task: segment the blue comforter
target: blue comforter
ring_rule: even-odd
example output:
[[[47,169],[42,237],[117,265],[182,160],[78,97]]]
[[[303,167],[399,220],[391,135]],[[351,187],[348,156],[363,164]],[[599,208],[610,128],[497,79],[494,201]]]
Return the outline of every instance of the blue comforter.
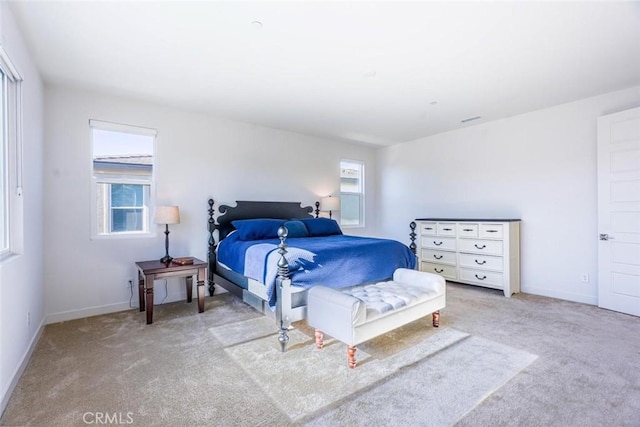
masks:
[[[415,268],[416,258],[407,246],[393,240],[342,235],[318,237],[287,238],[287,252],[286,258],[289,264],[290,277],[296,286],[307,288],[317,285],[338,288],[380,281],[391,278],[396,268]],[[275,301],[275,284],[279,255],[277,251],[278,239],[247,241],[240,240],[233,232],[218,245],[218,261],[234,271],[265,284],[268,298],[272,307]]]

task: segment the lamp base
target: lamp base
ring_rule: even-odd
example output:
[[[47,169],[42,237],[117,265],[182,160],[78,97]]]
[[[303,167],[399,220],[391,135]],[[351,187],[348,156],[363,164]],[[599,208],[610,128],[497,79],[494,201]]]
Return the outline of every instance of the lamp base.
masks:
[[[164,257],[160,259],[160,262],[167,264],[169,264],[173,259],[174,258],[168,255],[165,255]]]

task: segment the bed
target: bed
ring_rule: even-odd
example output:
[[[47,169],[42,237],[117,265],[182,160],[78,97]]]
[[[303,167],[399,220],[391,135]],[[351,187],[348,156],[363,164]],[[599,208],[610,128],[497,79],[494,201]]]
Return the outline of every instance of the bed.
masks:
[[[391,277],[396,268],[416,268],[416,255],[406,246],[394,240],[361,237],[344,235],[336,222],[326,218],[318,218],[319,210],[317,201],[315,210],[310,206],[302,207],[300,203],[280,202],[237,201],[236,206],[220,205],[216,216],[213,199],[208,199],[208,282],[210,295],[214,294],[214,284],[217,284],[268,316],[274,317],[280,332],[279,340],[285,352],[288,339],[287,331],[291,322],[306,318],[306,291],[316,285],[340,288],[386,280]]]

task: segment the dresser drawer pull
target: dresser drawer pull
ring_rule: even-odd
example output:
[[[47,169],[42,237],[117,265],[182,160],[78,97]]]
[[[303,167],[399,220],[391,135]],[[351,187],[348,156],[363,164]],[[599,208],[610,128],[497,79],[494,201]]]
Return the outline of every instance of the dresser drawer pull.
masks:
[[[474,260],[476,264],[481,265],[482,265],[486,264],[486,260],[484,260],[481,262],[477,261],[479,260]]]
[[[488,233],[495,233],[499,231],[497,230],[492,230],[490,229],[485,231]]]
[[[442,241],[438,243],[439,242],[433,241],[434,245],[439,246],[443,244],[443,243]]]
[[[443,269],[438,270],[438,268],[434,268],[434,271],[437,273],[441,273],[445,270]]]
[[[474,229],[466,228],[464,229],[462,230],[466,232],[470,232],[474,231]]]
[[[473,245],[478,249],[482,249],[486,248],[486,245],[479,246],[476,244]]]
[[[434,253],[433,257],[438,260],[442,259],[443,257],[443,255],[439,255],[439,256],[435,254]]]
[[[433,230],[433,228],[429,227],[425,227],[425,230]]]
[[[443,228],[444,231],[451,231],[454,229],[450,228]]]
[[[475,273],[475,277],[480,280],[484,280],[488,277],[486,276],[484,276],[480,277],[476,274]]]

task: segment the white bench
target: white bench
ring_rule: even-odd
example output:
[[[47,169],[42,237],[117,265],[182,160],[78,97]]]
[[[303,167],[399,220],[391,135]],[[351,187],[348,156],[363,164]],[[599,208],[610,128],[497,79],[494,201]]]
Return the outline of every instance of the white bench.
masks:
[[[432,313],[434,327],[439,327],[439,310],[445,307],[446,297],[445,281],[442,276],[430,273],[406,269],[397,269],[394,273],[392,281],[388,281],[342,289],[334,289],[316,285],[308,291],[307,312],[308,325],[316,329],[316,346],[322,349],[324,332],[347,344],[348,362],[350,368],[355,368],[355,346]]]

